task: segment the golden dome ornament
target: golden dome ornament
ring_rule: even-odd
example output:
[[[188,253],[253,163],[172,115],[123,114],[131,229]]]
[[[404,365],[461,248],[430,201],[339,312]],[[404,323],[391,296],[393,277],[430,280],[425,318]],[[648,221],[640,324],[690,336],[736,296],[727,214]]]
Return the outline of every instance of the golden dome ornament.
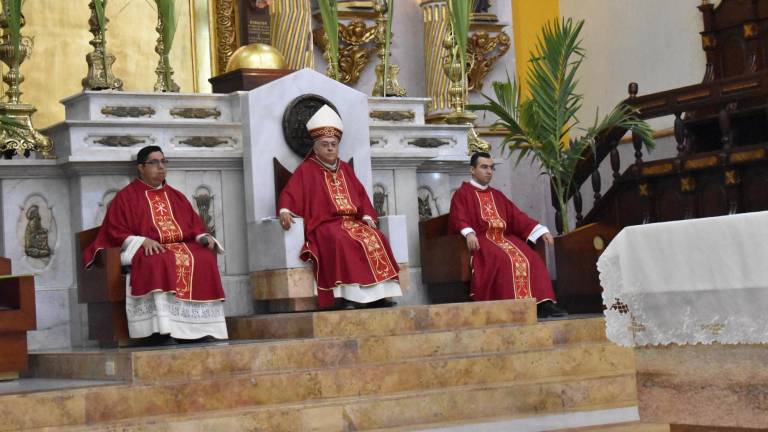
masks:
[[[274,69],[278,70],[287,68],[286,62],[282,54],[275,48],[270,45],[259,43],[253,43],[239,48],[234,52],[227,63],[226,72],[230,72],[239,69]]]

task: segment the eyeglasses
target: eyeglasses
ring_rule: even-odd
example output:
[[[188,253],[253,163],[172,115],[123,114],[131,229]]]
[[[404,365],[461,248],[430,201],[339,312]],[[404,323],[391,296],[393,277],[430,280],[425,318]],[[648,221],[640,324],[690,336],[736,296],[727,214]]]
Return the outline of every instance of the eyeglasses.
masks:
[[[141,163],[141,164],[145,165],[149,165],[154,167],[158,167],[161,163],[164,166],[168,166],[169,162],[167,159],[152,159],[154,160],[149,160],[145,162]]]

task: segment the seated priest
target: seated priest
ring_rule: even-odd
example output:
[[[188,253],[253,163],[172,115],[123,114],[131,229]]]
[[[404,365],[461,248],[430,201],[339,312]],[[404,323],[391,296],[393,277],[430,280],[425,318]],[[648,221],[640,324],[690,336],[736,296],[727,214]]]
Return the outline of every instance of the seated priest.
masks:
[[[377,215],[363,186],[356,176],[352,167],[338,158],[339,144],[343,129],[341,120],[334,110],[325,105],[307,122],[307,128],[314,142],[313,148],[305,159],[298,167],[279,196],[278,206],[281,225],[286,230],[290,230],[294,215],[303,218],[306,242],[300,255],[301,260],[313,262],[317,290],[318,306],[323,309],[334,307],[337,298],[346,299],[348,307],[375,302],[390,304],[388,298],[403,295],[398,280],[399,269],[388,243],[376,225]]]
[[[130,338],[148,337],[154,333],[167,334],[176,339],[191,340],[205,338],[228,339],[223,306],[224,294],[217,265],[216,252],[223,253],[221,246],[207,231],[205,224],[182,193],[168,185],[165,180],[168,162],[159,146],[146,146],[137,153],[138,178],[117,193],[111,202],[96,238],[83,252],[86,267],[91,265],[98,250],[111,247],[121,247],[121,264],[130,266],[126,291],[126,311]]]
[[[539,224],[517,208],[503,193],[489,186],[493,175],[494,162],[489,153],[477,152],[471,156],[471,180],[462,184],[452,197],[449,222],[452,231],[459,232],[464,236],[471,254],[472,272],[470,294],[475,301],[495,300],[533,297],[537,300],[539,317],[565,316],[566,312],[555,304],[555,297],[546,266],[539,256],[526,242],[535,243],[540,237],[551,246],[555,241],[547,228]]]

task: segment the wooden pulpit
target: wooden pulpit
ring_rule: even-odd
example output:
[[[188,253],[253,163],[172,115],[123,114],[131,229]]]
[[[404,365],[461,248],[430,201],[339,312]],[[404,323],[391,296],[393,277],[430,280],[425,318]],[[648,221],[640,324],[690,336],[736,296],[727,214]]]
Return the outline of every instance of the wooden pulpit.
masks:
[[[18,378],[19,373],[27,370],[28,353],[27,348],[27,331],[36,329],[36,314],[34,277],[30,275],[11,275],[11,264],[9,259],[0,257],[0,380]]]

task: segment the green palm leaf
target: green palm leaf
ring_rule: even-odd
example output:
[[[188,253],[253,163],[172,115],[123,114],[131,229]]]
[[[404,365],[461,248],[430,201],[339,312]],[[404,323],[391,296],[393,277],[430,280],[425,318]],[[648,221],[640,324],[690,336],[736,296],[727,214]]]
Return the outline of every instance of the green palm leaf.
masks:
[[[20,55],[21,47],[21,20],[22,0],[6,0],[5,3],[7,7],[7,13],[8,31],[13,52],[13,58],[12,62],[17,66],[21,61]]]
[[[485,103],[468,105],[469,110],[493,112],[498,118],[496,125],[507,129],[508,133],[502,142],[502,151],[518,152],[516,164],[528,157],[540,164],[543,173],[549,175],[565,232],[569,229],[567,200],[573,187],[573,177],[578,163],[590,146],[594,150],[595,143],[599,136],[615,128],[629,129],[640,135],[647,148],[651,150],[654,146],[650,126],[639,118],[633,108],[619,103],[606,117],[601,119],[596,115],[594,124],[586,129],[577,128],[579,122],[577,115],[582,106],[583,95],[577,93],[578,71],[585,57],[580,37],[584,22],[562,19],[545,24],[536,46],[531,54],[526,77],[529,93],[524,99],[517,84],[508,76],[506,82],[493,82],[494,99],[484,94]],[[572,138],[578,130],[584,135],[578,138]]]
[[[328,39],[328,45],[326,49],[328,53],[330,61],[330,74],[333,79],[340,80],[339,61],[339,28],[337,2],[336,0],[319,0],[318,3],[320,9],[322,22],[325,33]]]

